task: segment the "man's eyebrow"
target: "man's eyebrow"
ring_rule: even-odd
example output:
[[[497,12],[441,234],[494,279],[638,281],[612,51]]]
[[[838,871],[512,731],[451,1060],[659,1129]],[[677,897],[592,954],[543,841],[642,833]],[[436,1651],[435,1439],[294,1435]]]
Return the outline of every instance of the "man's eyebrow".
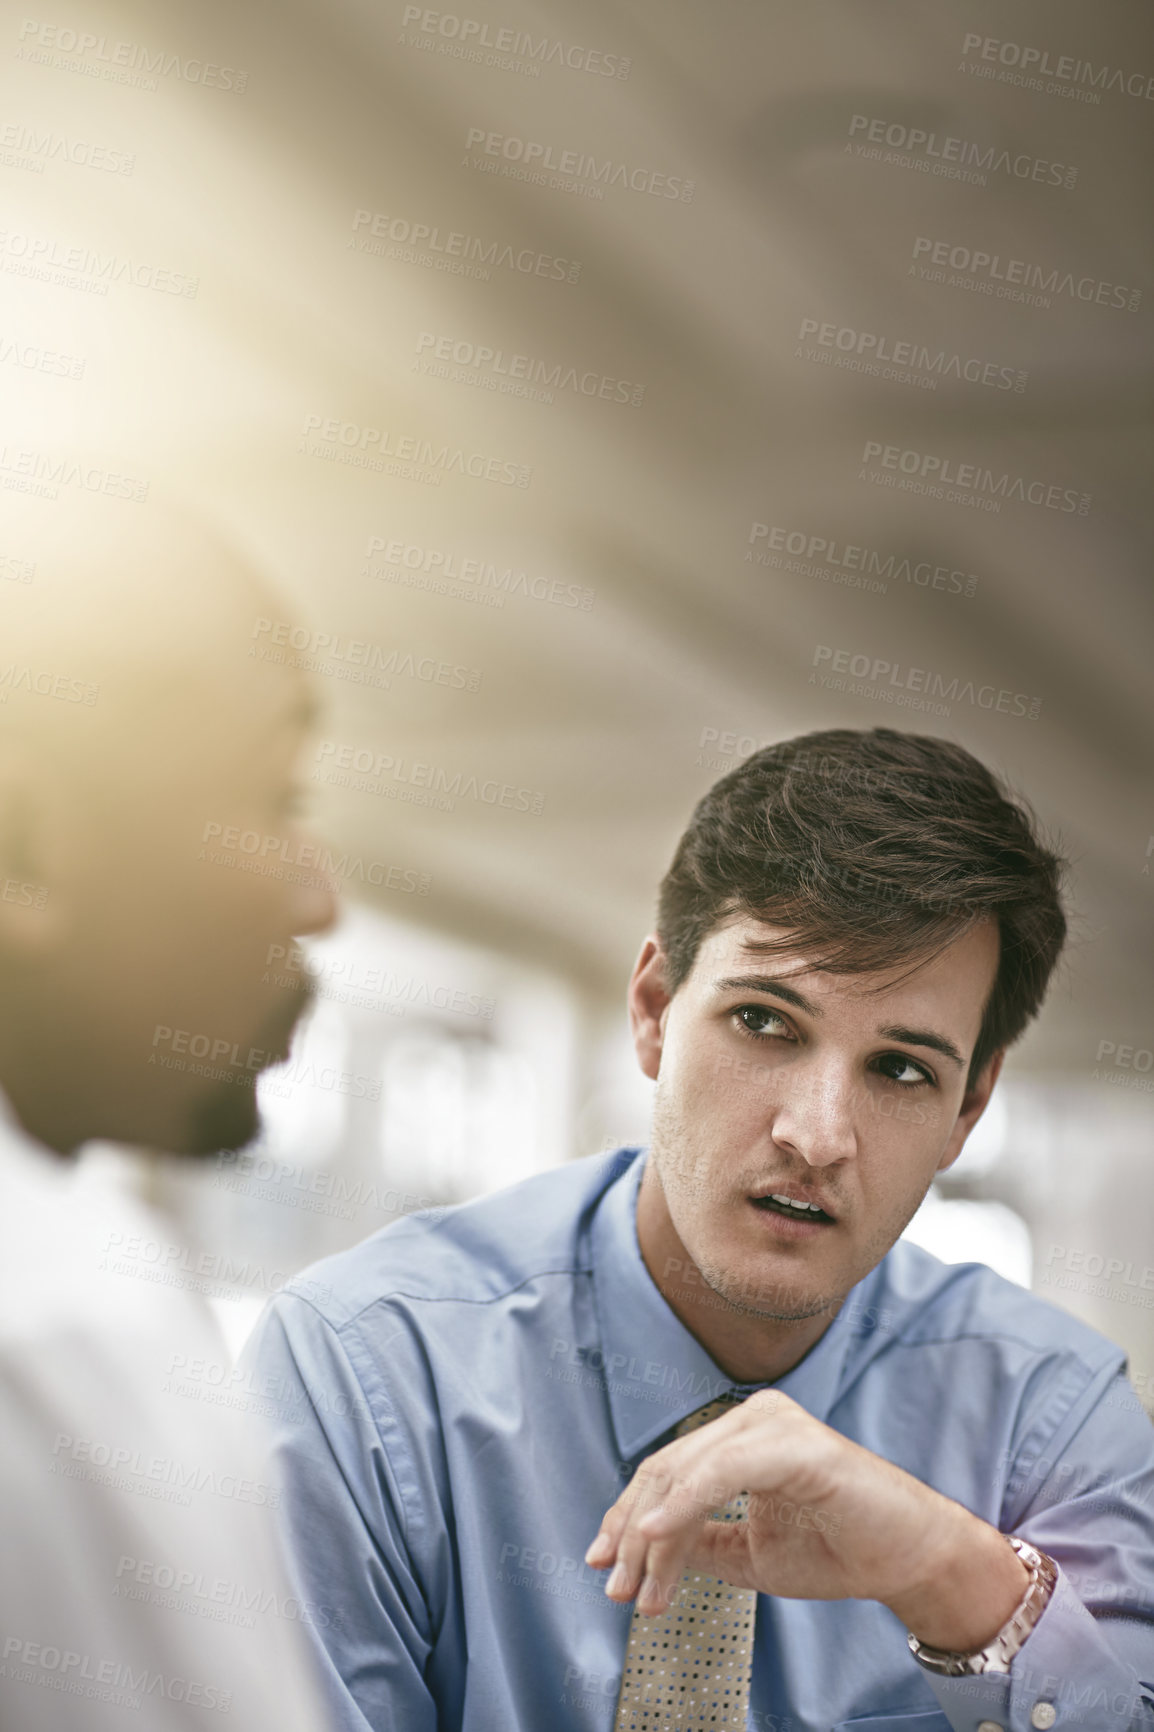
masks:
[[[822,1010],[796,990],[771,976],[753,974],[744,976],[727,977],[714,982],[714,991],[718,993],[747,990],[775,996],[817,1018],[822,1016]],[[929,1030],[915,1030],[898,1024],[881,1027],[876,1033],[884,1038],[922,1047],[940,1054],[959,1068],[964,1068],[966,1061],[954,1042],[947,1037]]]
[[[887,1026],[878,1031],[881,1036],[907,1044],[921,1046],[939,1053],[959,1068],[964,1068],[966,1062],[956,1045],[946,1037],[929,1031],[909,1029],[901,1026]]]
[[[821,1010],[797,990],[770,976],[752,974],[742,976],[728,977],[714,982],[714,991],[721,993],[733,990],[752,990],[777,997],[815,1017],[819,1017],[823,1014]]]

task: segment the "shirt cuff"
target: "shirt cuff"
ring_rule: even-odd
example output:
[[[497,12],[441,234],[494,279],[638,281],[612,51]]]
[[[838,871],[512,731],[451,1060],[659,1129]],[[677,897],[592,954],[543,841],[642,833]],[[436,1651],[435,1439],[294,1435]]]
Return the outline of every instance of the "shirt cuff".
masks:
[[[1010,1673],[953,1678],[925,1673],[954,1732],[1076,1732],[1141,1732],[1154,1727],[1154,1713],[1131,1667],[1114,1652],[1096,1622],[1059,1567],[1055,1589],[1038,1622],[1011,1663]]]

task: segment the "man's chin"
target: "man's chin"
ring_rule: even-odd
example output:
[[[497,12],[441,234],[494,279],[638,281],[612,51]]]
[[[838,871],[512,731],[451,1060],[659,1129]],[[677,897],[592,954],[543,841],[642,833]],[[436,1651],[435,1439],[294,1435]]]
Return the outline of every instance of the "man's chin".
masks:
[[[262,1129],[254,1076],[247,1088],[227,1083],[218,1084],[193,1103],[188,1114],[185,1136],[177,1153],[193,1158],[211,1156],[222,1150],[240,1150],[256,1140]]]
[[[824,1293],[812,1286],[793,1281],[768,1279],[764,1276],[743,1275],[731,1269],[713,1268],[699,1264],[702,1279],[712,1291],[719,1303],[736,1314],[787,1323],[800,1322],[827,1312],[835,1312],[843,1296]]]
[[[245,1070],[234,1077],[226,1077],[210,1082],[201,1096],[190,1105],[186,1120],[186,1139],[179,1152],[191,1157],[210,1156],[222,1150],[240,1150],[256,1140],[262,1129],[256,1087],[259,1073]],[[305,980],[293,993],[289,1001],[268,1018],[252,1044],[264,1050],[266,1069],[282,1063],[289,1057],[295,1039],[315,996],[311,981]]]

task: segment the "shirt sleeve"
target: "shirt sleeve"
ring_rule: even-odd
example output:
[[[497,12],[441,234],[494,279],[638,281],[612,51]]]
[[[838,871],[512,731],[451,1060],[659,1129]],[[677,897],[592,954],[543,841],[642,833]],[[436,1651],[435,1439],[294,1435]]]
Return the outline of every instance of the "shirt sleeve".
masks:
[[[244,1355],[263,1392],[272,1396],[273,1472],[280,1488],[292,1567],[303,1605],[325,1612],[307,1621],[334,1723],[339,1732],[437,1732],[438,1710],[426,1677],[433,1641],[431,1616],[412,1543],[427,1530],[432,1513],[402,1429],[382,1404],[378,1366],[354,1330],[338,1332],[303,1298],[285,1293],[267,1311]],[[371,1405],[364,1388],[370,1380],[376,1400]]]
[[[1058,1582],[1045,1610],[1006,1673],[954,1679],[925,1673],[954,1732],[1001,1728],[1003,1732],[1066,1732],[1154,1732],[1154,1428],[1123,1374],[1113,1364],[1094,1375],[1072,1402],[1060,1387],[1050,1392],[1045,1413],[1028,1429],[1017,1450],[1008,1479],[1001,1526],[1046,1552],[1059,1566]],[[1076,1375],[1066,1368],[1066,1388]]]

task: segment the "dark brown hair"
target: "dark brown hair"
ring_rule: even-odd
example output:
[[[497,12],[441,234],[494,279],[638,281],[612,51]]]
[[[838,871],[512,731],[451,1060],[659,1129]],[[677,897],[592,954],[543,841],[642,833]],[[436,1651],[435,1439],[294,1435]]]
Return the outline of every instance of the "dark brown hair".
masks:
[[[985,916],[997,920],[1001,956],[969,1068],[970,1085],[993,1053],[1016,1040],[1038,1010],[1067,933],[1060,888],[1065,861],[1043,844],[1030,808],[963,747],[942,739],[877,728],[815,732],[759,750],[714,785],[697,806],[659,891],[658,928],[671,993],[685,982],[705,935],[730,918],[749,916],[786,929],[788,936],[771,948],[803,948],[818,967],[836,972],[864,972],[929,958]]]

